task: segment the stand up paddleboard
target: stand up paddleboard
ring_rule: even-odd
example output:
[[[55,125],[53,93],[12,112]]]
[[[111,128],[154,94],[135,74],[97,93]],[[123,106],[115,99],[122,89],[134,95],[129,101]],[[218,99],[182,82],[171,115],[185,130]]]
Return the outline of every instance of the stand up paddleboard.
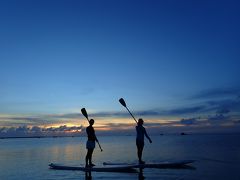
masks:
[[[117,165],[111,166],[113,165],[103,166],[86,167],[84,166],[74,166],[62,165],[53,163],[49,164],[49,165],[51,169],[62,170],[71,170],[88,171],[105,172],[136,172],[133,165]]]
[[[104,162],[103,165],[105,166],[84,167],[86,166],[74,166],[62,165],[53,163],[49,164],[49,165],[51,169],[62,170],[74,170],[87,171],[106,172],[136,172],[136,168],[181,168],[190,164],[194,162],[196,160],[184,160],[182,161],[168,161],[156,163],[137,164],[135,163],[120,163]]]
[[[191,163],[195,162],[195,160],[183,160],[181,161],[167,161],[156,163],[137,164],[135,163],[116,163],[108,162],[104,162],[103,165],[108,166],[108,165],[115,166],[113,165],[119,166],[119,165],[123,166],[126,165],[133,166],[135,168],[180,168],[184,166],[189,165]]]

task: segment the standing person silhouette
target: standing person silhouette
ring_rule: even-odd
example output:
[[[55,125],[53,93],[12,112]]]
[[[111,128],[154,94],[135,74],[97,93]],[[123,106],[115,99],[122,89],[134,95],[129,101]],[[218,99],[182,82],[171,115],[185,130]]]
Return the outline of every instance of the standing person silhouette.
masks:
[[[86,163],[86,167],[90,167],[95,166],[92,162],[92,156],[95,146],[95,141],[99,142],[98,141],[98,140],[95,134],[95,131],[93,127],[94,121],[95,120],[91,119],[90,118],[89,125],[86,129],[87,134],[88,138],[86,145],[87,150],[87,154],[85,159]]]
[[[144,136],[146,136],[146,138],[150,141],[148,142],[152,143],[152,141],[148,135],[145,128],[143,127],[143,123],[144,123],[143,119],[140,118],[138,121],[136,128],[137,135],[136,139],[137,153],[138,154],[139,164],[143,164],[145,163],[142,159],[142,154],[144,146]]]

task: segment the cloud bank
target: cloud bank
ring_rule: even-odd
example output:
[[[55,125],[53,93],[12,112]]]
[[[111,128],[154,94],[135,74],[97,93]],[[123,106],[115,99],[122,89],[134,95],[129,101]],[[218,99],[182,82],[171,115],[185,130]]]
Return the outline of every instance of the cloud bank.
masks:
[[[201,92],[188,98],[192,100],[190,104],[184,105],[177,107],[166,109],[158,108],[143,110],[132,111],[136,118],[140,117],[146,119],[146,127],[153,129],[157,132],[158,129],[160,131],[164,129],[176,129],[180,127],[193,128],[204,128],[217,126],[222,128],[229,127],[238,127],[240,123],[240,93],[238,88],[234,88],[230,89],[217,89]],[[71,125],[71,127],[62,124],[80,124],[80,122],[86,122],[85,117],[80,113],[69,113],[65,114],[50,114],[34,116],[9,115],[0,116],[0,137],[15,136],[46,136],[79,135],[78,133],[82,131],[83,127]],[[117,122],[117,119],[132,119],[126,110],[122,109],[123,110],[108,112],[90,112],[90,117],[97,119],[101,126],[96,128],[100,131],[106,133],[110,132],[112,133],[127,132],[132,132],[132,130],[135,125],[134,123],[121,123],[121,121]],[[54,125],[58,125],[58,127],[50,127]],[[164,124],[161,119],[165,119]],[[49,128],[41,128],[44,126]]]
[[[55,127],[44,128],[37,126],[30,127],[26,126],[12,127],[4,127],[0,128],[0,136],[1,138],[10,137],[40,137],[59,136],[78,136],[80,135],[83,128],[82,126],[75,126],[69,127],[65,125],[57,127]]]

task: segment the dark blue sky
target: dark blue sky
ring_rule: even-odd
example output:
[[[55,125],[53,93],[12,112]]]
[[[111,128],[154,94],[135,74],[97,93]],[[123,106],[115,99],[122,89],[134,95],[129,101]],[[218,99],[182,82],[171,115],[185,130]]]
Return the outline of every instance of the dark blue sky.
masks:
[[[109,114],[123,110],[118,103],[118,98],[123,97],[127,99],[133,109],[140,114],[152,115],[159,120],[164,117],[170,119],[195,118],[195,116],[203,116],[213,115],[223,109],[228,109],[228,117],[238,121],[240,82],[240,50],[240,22],[239,1],[189,1],[180,1],[176,0],[166,1],[83,1],[63,0],[49,1],[12,1],[0,1],[0,111],[1,115],[0,126],[17,125],[17,120],[6,120],[6,115],[37,115],[78,113],[81,107],[86,107],[93,113],[103,113],[110,112]],[[25,124],[23,120],[19,125]],[[50,124],[51,119],[47,119]]]

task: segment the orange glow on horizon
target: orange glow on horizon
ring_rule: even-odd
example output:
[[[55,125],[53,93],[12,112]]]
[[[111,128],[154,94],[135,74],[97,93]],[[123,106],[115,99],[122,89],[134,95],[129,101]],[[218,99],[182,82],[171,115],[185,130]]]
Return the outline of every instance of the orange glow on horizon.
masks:
[[[99,119],[95,120],[94,127],[96,129],[101,131],[105,131],[117,129],[129,129],[136,126],[136,122],[134,122],[134,120],[130,118],[117,118],[113,119]],[[89,124],[87,120],[86,120],[82,122],[82,124],[79,123],[79,120],[75,122],[77,123],[72,122],[70,123],[60,123],[42,126],[40,127],[49,128],[57,128],[61,126],[65,126],[69,127],[78,126],[76,127],[83,126],[85,129]],[[173,123],[172,126],[182,126],[176,123],[179,121],[175,120],[159,119],[144,119],[145,123],[146,124],[151,125],[152,123],[155,124],[164,125],[168,124]],[[158,125],[153,125],[156,126]]]

